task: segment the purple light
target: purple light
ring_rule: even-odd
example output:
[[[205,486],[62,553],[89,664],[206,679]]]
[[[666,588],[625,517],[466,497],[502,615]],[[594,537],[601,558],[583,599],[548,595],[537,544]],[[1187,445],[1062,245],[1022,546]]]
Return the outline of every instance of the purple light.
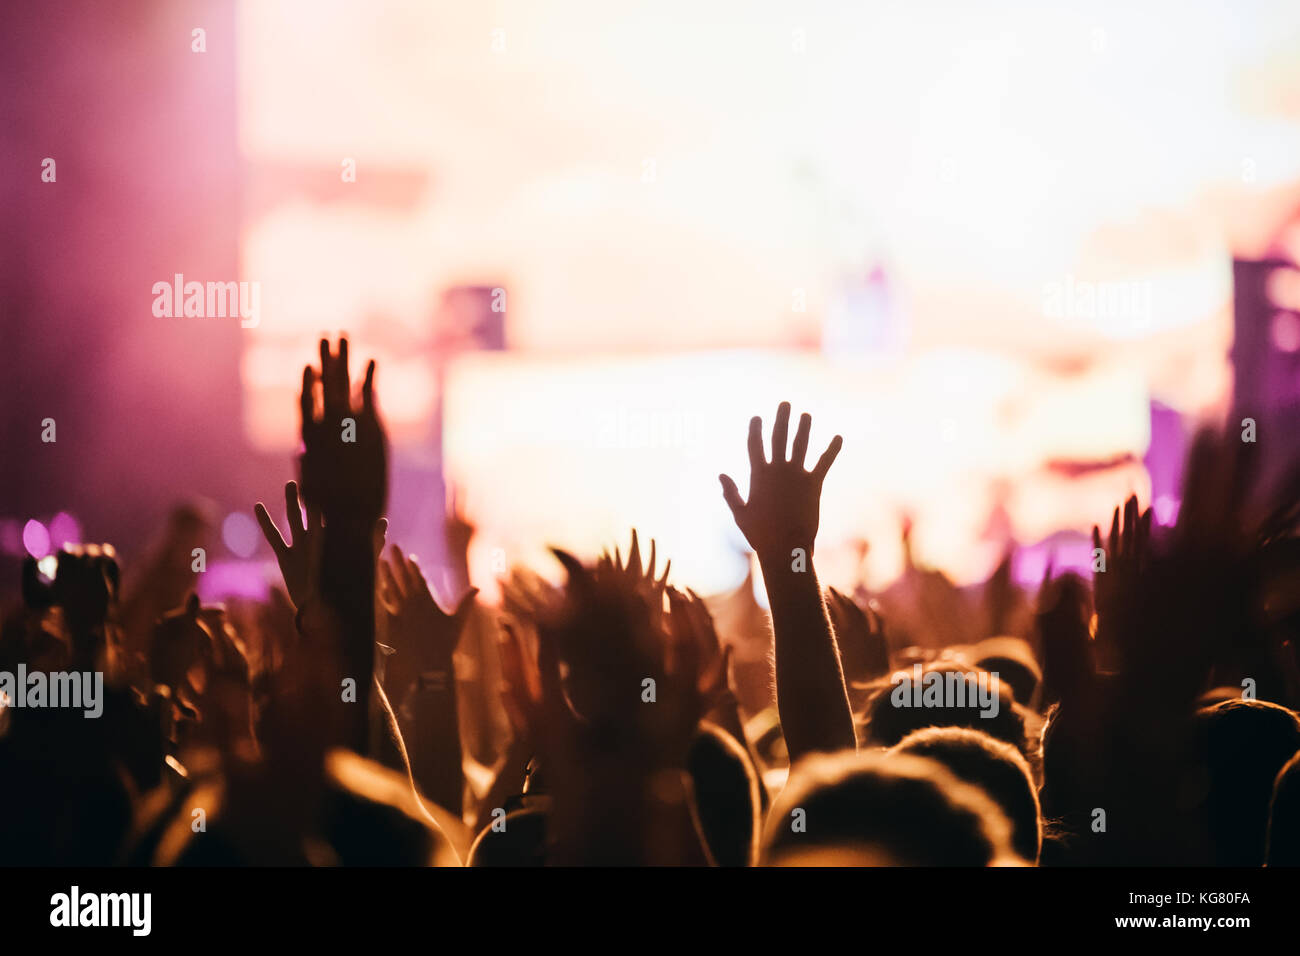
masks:
[[[1160,527],[1172,527],[1176,522],[1180,504],[1179,500],[1170,495],[1159,495],[1153,503],[1153,516],[1155,521]]]
[[[81,542],[81,530],[78,522],[73,516],[65,512],[59,512],[51,521],[49,527],[49,540],[51,548],[61,548],[66,544],[77,544]]]
[[[1271,323],[1271,336],[1274,346],[1280,351],[1292,353],[1300,350],[1300,316],[1293,312],[1278,312],[1273,315]]]
[[[252,517],[245,513],[236,511],[229,514],[222,523],[222,539],[228,549],[237,556],[243,558],[251,557],[256,550],[260,539],[260,530]]]
[[[272,576],[278,579],[278,572],[274,563],[237,561],[217,561],[208,564],[206,573],[199,575],[196,585],[201,601],[206,604],[241,598],[263,602],[269,600]]]
[[[38,559],[45,557],[50,551],[50,536],[44,525],[35,519],[30,519],[24,527],[22,537],[24,547],[31,556]]]

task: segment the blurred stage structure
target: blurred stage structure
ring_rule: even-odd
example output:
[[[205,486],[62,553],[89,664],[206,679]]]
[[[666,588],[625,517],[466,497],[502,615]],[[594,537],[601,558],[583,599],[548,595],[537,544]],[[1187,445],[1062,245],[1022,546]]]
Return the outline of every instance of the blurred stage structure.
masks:
[[[987,573],[1009,540],[1066,551],[1134,490],[1172,521],[1186,436],[1199,420],[1256,411],[1263,435],[1295,435],[1297,297],[1261,263],[1300,256],[1300,81],[1294,63],[1300,8],[1278,4],[1241,19],[1229,8],[1089,2],[1031,9],[1012,0],[931,16],[921,9],[849,5],[788,15],[765,7],[704,23],[685,0],[628,12],[587,0],[466,5],[394,0],[367,5],[190,0],[132,5],[132,17],[85,2],[5,10],[5,99],[11,115],[3,310],[16,397],[0,438],[16,466],[0,476],[0,552],[16,561],[25,522],[73,514],[88,538],[114,540],[131,556],[180,494],[210,498],[219,517],[277,498],[297,445],[296,389],[319,335],[349,331],[355,356],[377,358],[380,405],[393,437],[391,520],[400,544],[437,564],[445,482],[459,483],[481,533],[471,560],[486,587],[498,554],[554,571],[541,549],[550,542],[588,553],[624,540],[631,524],[659,540],[683,580],[707,591],[738,582],[745,565],[716,481],[723,470],[745,485],[744,423],[786,399],[814,415],[814,445],[842,432],[847,444],[827,486],[819,560],[829,582],[885,584],[900,564],[899,521],[909,514],[917,557],[966,582]],[[261,324],[153,318],[151,283],[175,273],[261,284]],[[269,551],[234,534],[220,559],[265,566]],[[59,158],[58,185],[38,181],[43,156]],[[41,444],[39,421],[56,417],[60,443]],[[207,52],[190,51],[194,26],[207,29]]]

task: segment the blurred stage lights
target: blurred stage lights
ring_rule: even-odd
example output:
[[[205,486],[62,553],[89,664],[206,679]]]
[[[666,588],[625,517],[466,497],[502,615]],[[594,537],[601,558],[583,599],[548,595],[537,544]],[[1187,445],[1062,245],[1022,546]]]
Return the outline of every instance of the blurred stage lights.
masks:
[[[50,551],[50,535],[45,525],[35,519],[31,519],[24,526],[22,536],[23,545],[29,555],[39,560],[47,556]]]
[[[261,535],[260,530],[252,517],[242,511],[235,511],[226,516],[222,524],[222,539],[229,552],[241,558],[249,558],[256,552]]]

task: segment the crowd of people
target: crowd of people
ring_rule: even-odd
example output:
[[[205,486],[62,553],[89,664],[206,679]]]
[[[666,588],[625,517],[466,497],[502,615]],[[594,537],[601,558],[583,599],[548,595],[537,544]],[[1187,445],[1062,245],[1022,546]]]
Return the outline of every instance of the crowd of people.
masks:
[[[501,600],[487,605],[471,585],[467,556],[474,529],[453,501],[444,524],[455,594],[439,595],[386,521],[387,439],[376,407],[374,362],[354,392],[345,338],[302,373],[300,474],[283,489],[288,530],[259,502],[254,510],[284,579],[267,600],[204,606],[196,595],[195,549],[206,546],[212,525],[201,507],[176,507],[154,551],[125,563],[109,544],[65,547],[49,576],[31,558],[0,635],[0,672],[102,674],[102,713],[0,701],[0,863],[28,865],[778,865],[1065,866],[1118,864],[1284,866],[1300,862],[1300,476],[1262,476],[1255,443],[1207,430],[1193,442],[1177,522],[1164,528],[1132,497],[1095,530],[1093,578],[1050,570],[1034,593],[1013,582],[1008,559],[981,587],[962,590],[909,558],[903,577],[882,593],[843,593],[820,584],[814,560],[822,489],[842,439],[810,458],[810,417],[781,404],[768,432],[758,416],[750,422],[748,492],[722,474],[721,492],[760,567],[770,610],[759,609],[747,592],[701,598],[639,537],[590,563],[555,548],[558,583],[518,567],[501,580]]]

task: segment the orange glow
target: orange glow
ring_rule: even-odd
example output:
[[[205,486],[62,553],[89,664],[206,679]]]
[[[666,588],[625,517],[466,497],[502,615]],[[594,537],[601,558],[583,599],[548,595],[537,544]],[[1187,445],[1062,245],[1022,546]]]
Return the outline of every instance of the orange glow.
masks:
[[[1246,24],[1226,8],[988,4],[934,12],[912,7],[754,8],[743,18],[700,16],[697,4],[671,0],[635,12],[586,0],[452,4],[399,0],[369,5],[273,0],[240,4],[240,147],[255,176],[278,176],[245,225],[242,271],[263,285],[263,318],[244,355],[246,430],[258,448],[282,452],[297,440],[285,415],[316,334],[349,329],[355,354],[379,359],[379,396],[399,454],[426,454],[437,402],[435,316],[442,291],[458,283],[508,287],[507,340],[514,354],[456,359],[449,386],[445,440],[449,478],[465,485],[484,533],[473,556],[481,573],[496,548],[546,567],[546,541],[591,551],[622,538],[632,523],[660,539],[685,577],[707,589],[739,578],[738,539],[716,489],[719,470],[743,480],[745,421],[787,399],[812,412],[821,441],[843,431],[846,448],[827,489],[826,565],[853,570],[849,537],[870,538],[869,575],[881,582],[898,569],[897,514],[912,511],[920,556],[968,581],[987,571],[998,545],[981,537],[996,496],[1025,539],[1087,526],[1124,494],[1149,491],[1142,464],[1151,398],[1196,418],[1221,407],[1229,390],[1230,254],[1259,241],[1277,217],[1277,192],[1300,179],[1300,123],[1257,91],[1282,86],[1300,24],[1300,7],[1279,5]],[[899,336],[887,355],[823,358],[812,353],[849,287],[878,266],[887,277]],[[1137,457],[1068,487],[1048,461],[1103,461]],[[1077,290],[1120,290],[1117,308],[1094,308]],[[355,160],[356,183],[341,182],[340,165]]]

